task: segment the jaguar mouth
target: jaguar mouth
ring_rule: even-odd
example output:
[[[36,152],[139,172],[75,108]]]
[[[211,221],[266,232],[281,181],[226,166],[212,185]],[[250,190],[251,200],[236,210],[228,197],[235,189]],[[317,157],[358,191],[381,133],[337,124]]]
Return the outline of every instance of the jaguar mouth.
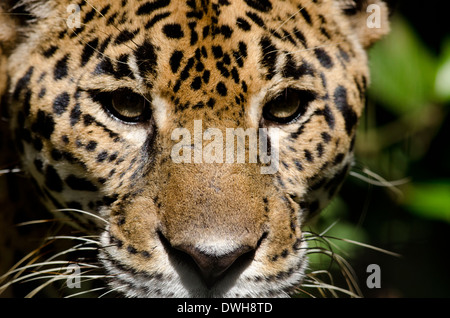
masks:
[[[255,249],[244,252],[228,266],[214,268],[216,275],[203,271],[197,261],[189,254],[184,251],[173,247],[163,235],[159,234],[160,247],[159,266],[151,271],[136,268],[127,264],[124,248],[110,247],[102,249],[100,253],[100,258],[109,276],[108,283],[111,289],[127,297],[136,297],[140,298],[157,297],[242,297],[250,298],[255,297],[286,297],[300,285],[307,265],[306,254],[306,242],[302,243],[297,255],[290,255],[289,266],[270,274],[264,273],[270,269],[264,262],[264,258],[257,254],[261,251]],[[105,232],[101,237],[106,239],[109,233]],[[264,238],[259,245],[264,246]]]
[[[221,282],[226,277],[230,284],[230,277],[236,278],[253,262],[257,250],[247,246],[242,247],[234,252],[226,253],[222,255],[212,255],[198,251],[194,248],[189,246],[185,247],[173,247],[160,231],[158,233],[159,238],[170,260],[174,264],[183,264],[197,274],[201,279],[206,288],[210,290],[217,284]],[[259,246],[264,237],[263,236],[257,246]]]

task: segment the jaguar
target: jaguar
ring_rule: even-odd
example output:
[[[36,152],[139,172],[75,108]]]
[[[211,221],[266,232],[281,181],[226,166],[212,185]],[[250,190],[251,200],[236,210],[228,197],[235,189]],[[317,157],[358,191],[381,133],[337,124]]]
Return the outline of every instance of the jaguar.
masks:
[[[288,297],[303,283],[308,263],[304,226],[319,213],[336,194],[352,166],[358,120],[363,112],[369,79],[367,49],[389,31],[387,4],[378,0],[76,0],[6,0],[0,6],[0,88],[2,115],[8,125],[6,135],[14,144],[14,151],[20,159],[20,169],[33,183],[34,189],[48,210],[86,236],[79,238],[95,243],[96,266],[102,270],[108,289],[126,297]],[[277,164],[276,169],[262,170],[274,162],[263,161],[263,149]],[[174,160],[174,153],[185,159],[198,154],[204,160]],[[257,131],[260,143],[255,146],[248,131]],[[232,131],[231,142],[239,145],[229,151],[227,131]],[[225,160],[237,157],[242,149],[246,160]],[[252,149],[260,153],[255,161],[248,154]],[[196,129],[203,131],[199,138]]]

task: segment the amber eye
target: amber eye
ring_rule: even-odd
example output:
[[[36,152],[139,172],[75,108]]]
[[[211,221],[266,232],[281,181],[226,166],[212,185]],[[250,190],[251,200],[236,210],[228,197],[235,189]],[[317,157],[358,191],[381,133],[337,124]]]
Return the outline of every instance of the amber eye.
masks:
[[[312,91],[287,88],[282,93],[264,105],[263,110],[263,116],[265,120],[283,124],[289,124],[294,122],[300,118],[305,113],[310,102],[316,98],[316,94]]]
[[[139,121],[144,114],[148,106],[148,104],[145,98],[137,94],[119,90],[112,93],[111,108],[112,112],[120,119],[127,121],[135,122]]]
[[[141,95],[135,93],[131,90],[127,88],[124,88],[109,92],[90,91],[93,100],[99,102],[104,107],[106,111],[119,120],[129,123],[136,123],[143,122],[149,119],[151,115],[150,103],[146,98]]]

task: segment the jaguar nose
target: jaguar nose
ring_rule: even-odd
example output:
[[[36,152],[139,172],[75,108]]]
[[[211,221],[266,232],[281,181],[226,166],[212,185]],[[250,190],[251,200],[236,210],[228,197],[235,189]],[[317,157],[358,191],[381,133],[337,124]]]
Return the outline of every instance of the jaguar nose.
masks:
[[[247,246],[240,246],[221,254],[217,252],[204,250],[200,248],[189,245],[181,245],[174,247],[177,249],[189,255],[194,260],[205,283],[208,289],[210,289],[234,263],[239,259],[244,259],[244,256],[250,256],[255,249],[255,247]]]

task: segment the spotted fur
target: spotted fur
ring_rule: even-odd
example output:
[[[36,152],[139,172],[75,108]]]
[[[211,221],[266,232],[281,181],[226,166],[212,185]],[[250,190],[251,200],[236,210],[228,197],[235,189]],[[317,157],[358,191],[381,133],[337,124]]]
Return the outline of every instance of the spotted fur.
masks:
[[[364,95],[369,79],[365,49],[387,31],[386,8],[380,1],[310,0],[151,0],[145,1],[25,0],[4,5],[2,10],[22,10],[31,16],[25,20],[9,16],[10,21],[0,20],[0,28],[12,31],[2,38],[2,67],[6,67],[3,104],[9,107],[11,132],[15,139],[24,169],[36,183],[36,189],[50,210],[68,208],[93,212],[108,221],[106,228],[84,214],[65,212],[75,226],[102,235],[98,257],[109,276],[108,284],[118,292],[130,297],[174,296],[227,297],[281,297],[289,295],[302,281],[307,263],[302,227],[309,218],[319,212],[335,194],[351,166],[356,127],[364,105]],[[170,136],[176,128],[187,128],[192,134],[195,120],[202,120],[203,129],[216,128],[225,133],[226,128],[279,128],[279,170],[273,174],[260,174],[261,163],[175,163],[170,156],[175,142]],[[284,94],[297,94],[302,108],[300,116],[289,122],[281,123],[264,115],[264,107]],[[149,108],[132,121],[111,109],[111,98],[130,98],[141,97]],[[377,4],[381,9],[382,29],[366,28],[367,4]],[[71,3],[80,9],[80,26],[69,27],[67,22],[76,16],[66,10]]]

